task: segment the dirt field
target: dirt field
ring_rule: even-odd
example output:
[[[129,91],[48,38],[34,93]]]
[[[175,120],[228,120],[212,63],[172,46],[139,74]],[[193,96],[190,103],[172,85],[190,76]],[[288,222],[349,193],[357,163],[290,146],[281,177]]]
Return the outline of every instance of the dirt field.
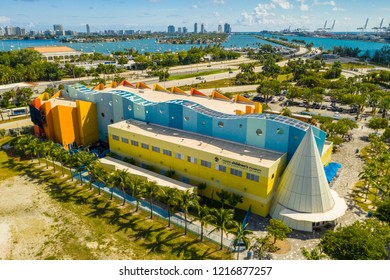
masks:
[[[77,255],[84,256],[85,259],[131,259],[131,253],[127,247],[126,251],[113,247],[103,246],[109,244],[113,241],[113,237],[108,237],[102,242],[88,242],[90,234],[87,226],[68,211],[62,207],[60,203],[52,200],[44,190],[42,186],[37,186],[36,182],[32,182],[26,177],[15,176],[0,182],[0,259],[73,259],[72,251],[77,251]],[[77,228],[77,232],[73,231]]]

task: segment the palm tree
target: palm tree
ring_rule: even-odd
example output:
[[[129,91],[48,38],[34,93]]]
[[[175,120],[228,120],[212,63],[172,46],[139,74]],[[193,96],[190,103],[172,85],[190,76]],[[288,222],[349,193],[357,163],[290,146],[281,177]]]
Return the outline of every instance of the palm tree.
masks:
[[[253,232],[253,231],[246,229],[247,225],[248,224],[242,225],[244,224],[235,222],[236,231],[235,234],[235,238],[233,242],[233,246],[236,247],[239,242],[243,242],[244,243],[246,248],[249,248],[250,246],[250,240],[248,236],[254,233]],[[239,258],[239,250],[237,250],[237,261]]]
[[[173,210],[178,204],[178,197],[179,193],[178,189],[174,188],[166,187],[162,187],[161,190],[160,197],[167,207],[168,217],[168,223],[167,227],[170,227],[171,215],[171,214]]]
[[[243,202],[243,196],[235,193],[232,193],[228,199],[228,203],[231,207],[235,208],[238,204]]]
[[[230,193],[224,190],[222,190],[219,192],[217,191],[216,193],[220,200],[222,205],[221,207],[224,208],[225,201],[229,199],[231,195]]]
[[[143,192],[143,194],[149,197],[150,211],[150,219],[154,218],[153,217],[153,197],[155,197],[159,191],[159,187],[155,181],[145,181]]]
[[[127,169],[125,170],[120,170],[118,169],[114,171],[112,175],[112,184],[113,182],[114,186],[118,186],[121,188],[123,195],[123,201],[122,205],[125,205],[126,197],[125,189],[127,184],[129,181],[129,172],[128,174]]]
[[[183,191],[179,192],[179,206],[184,212],[184,216],[185,228],[184,235],[188,234],[187,233],[187,216],[189,207],[192,206],[196,205],[198,198],[195,193],[190,192],[190,190],[185,190],[187,191]]]
[[[48,159],[50,152],[50,151],[52,147],[48,140],[47,142],[43,142],[42,144],[42,148],[41,150],[43,155],[44,155],[46,163],[46,169],[48,169]]]
[[[203,241],[204,230],[204,226],[206,226],[209,222],[211,218],[210,212],[210,208],[207,207],[207,205],[202,205],[204,206],[198,205],[197,206],[197,217],[194,219],[199,221],[201,225],[201,228],[200,241]]]
[[[320,260],[326,257],[326,255],[322,253],[320,248],[319,247],[315,247],[314,249],[309,252],[304,246],[303,248],[302,246],[301,251],[306,260]]]
[[[94,170],[93,168],[94,175],[96,179],[98,182],[98,193],[100,196],[101,192],[101,188],[100,183],[104,184],[103,185],[103,189],[105,187],[106,183],[108,180],[109,174],[105,168],[98,162],[98,163],[94,165]]]
[[[64,165],[67,161],[69,157],[69,152],[62,148],[61,148],[57,150],[56,157],[59,162],[60,162],[61,166],[62,178],[64,175]],[[73,180],[73,175],[72,178]]]
[[[78,167],[78,170],[80,178],[80,185],[84,184],[83,183],[82,173],[81,175],[81,173],[84,168],[86,168],[88,172],[89,173],[88,169],[89,165],[93,163],[96,159],[96,156],[93,154],[88,152],[82,151],[80,151],[75,154],[76,162],[75,162]]]
[[[220,250],[222,250],[223,246],[223,234],[224,232],[228,233],[228,229],[229,231],[234,225],[234,221],[233,219],[234,215],[234,211],[231,209],[226,209],[223,208],[219,209],[212,209],[211,214],[212,212],[211,222],[214,224],[215,228],[209,233],[211,233],[217,230],[220,231],[221,242],[220,245]]]
[[[144,180],[143,180],[136,176],[132,176],[134,177],[131,177],[130,184],[132,192],[132,196],[136,199],[136,208],[135,212],[137,212],[139,208],[139,202],[142,196],[142,191],[145,183]]]

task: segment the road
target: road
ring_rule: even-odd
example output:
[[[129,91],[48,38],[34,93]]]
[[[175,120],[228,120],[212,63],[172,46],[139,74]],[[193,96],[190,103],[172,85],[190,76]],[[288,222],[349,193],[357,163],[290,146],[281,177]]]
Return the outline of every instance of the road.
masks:
[[[18,120],[10,122],[4,123],[0,123],[0,129],[7,129],[5,130],[11,129],[15,129],[27,126],[32,126],[33,124],[31,120],[29,119],[24,119],[22,120]]]

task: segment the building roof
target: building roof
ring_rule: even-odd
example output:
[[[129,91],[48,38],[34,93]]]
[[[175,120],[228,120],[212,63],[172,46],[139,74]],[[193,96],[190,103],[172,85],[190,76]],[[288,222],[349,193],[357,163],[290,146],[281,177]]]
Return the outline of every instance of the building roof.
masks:
[[[294,154],[282,176],[275,199],[271,208],[271,217],[285,216],[295,220],[304,221],[311,221],[313,222],[334,220],[344,214],[346,207],[344,200],[338,198],[337,194],[333,194],[329,187],[311,126]]]
[[[109,125],[109,127],[118,128],[127,131],[153,138],[157,138],[164,141],[174,144],[213,154],[221,157],[248,163],[256,166],[260,166],[269,168],[285,154],[283,153],[277,152],[225,140],[185,131],[133,120],[127,120]]]
[[[167,187],[174,188],[184,191],[188,190],[192,190],[196,187],[168,177],[156,173],[124,162],[107,156],[98,160],[103,164],[112,165],[117,169],[122,170],[126,170],[129,174],[145,178],[149,181],[155,181],[158,185]]]
[[[31,47],[29,48],[37,51],[41,53],[58,53],[65,52],[67,53],[72,52],[77,53],[77,51],[69,47],[65,46],[43,46],[39,47]]]

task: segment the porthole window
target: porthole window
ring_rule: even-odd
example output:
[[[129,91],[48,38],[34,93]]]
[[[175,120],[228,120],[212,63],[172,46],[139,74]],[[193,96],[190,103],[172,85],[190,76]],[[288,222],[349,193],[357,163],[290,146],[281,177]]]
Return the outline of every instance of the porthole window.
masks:
[[[172,115],[171,119],[175,119],[174,115],[173,117]]]
[[[101,115],[103,117],[106,115],[102,112]]]
[[[147,115],[149,113],[147,109],[146,112]]]
[[[139,111],[140,110],[139,107],[136,107],[136,110]]]
[[[160,114],[163,114],[165,112],[163,111],[165,110],[161,109],[159,110]]]
[[[277,134],[283,134],[284,133],[283,129],[279,128],[277,130]]]
[[[185,116],[184,119],[185,121],[189,121],[189,117],[187,116]]]
[[[221,120],[218,124],[218,125],[221,129],[224,125],[224,124]]]
[[[115,102],[118,102],[118,99],[115,99]]]
[[[112,101],[109,101],[109,106],[112,106]]]
[[[261,129],[257,129],[256,132],[257,135],[260,136],[264,133],[263,132]]]
[[[111,119],[110,122],[112,125],[114,123],[113,119]]]
[[[133,109],[131,105],[129,105],[128,108],[129,111],[132,111]]]
[[[239,128],[242,128],[244,126],[241,124],[240,123]]]

